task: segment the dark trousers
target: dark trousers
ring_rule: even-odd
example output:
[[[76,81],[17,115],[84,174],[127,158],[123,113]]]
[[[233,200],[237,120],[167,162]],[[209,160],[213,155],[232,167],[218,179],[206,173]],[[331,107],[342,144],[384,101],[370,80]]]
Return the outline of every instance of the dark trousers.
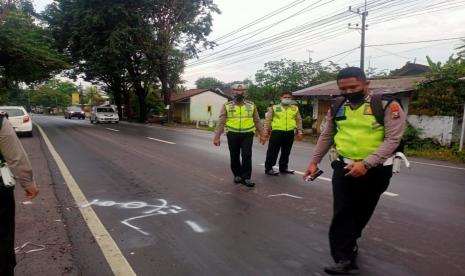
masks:
[[[288,169],[289,156],[291,152],[292,147],[294,140],[294,130],[290,131],[282,131],[276,130],[272,131],[269,142],[267,153],[266,155],[265,168],[266,171],[271,170],[276,163],[278,156],[279,152],[281,151],[279,162],[279,170],[284,171]]]
[[[335,161],[331,164],[334,170],[332,181],[333,191],[333,216],[329,232],[329,237],[331,254],[335,262],[346,260],[355,261],[357,245],[357,239],[361,237],[362,231],[367,224],[373,213],[380,197],[387,188],[392,174],[392,166],[381,166],[370,169],[365,176],[357,178],[344,176],[349,171],[344,168],[345,164],[340,161]]]
[[[252,170],[252,149],[254,133],[252,132],[242,133],[228,132],[227,137],[230,154],[231,169],[235,177],[239,176],[245,179],[250,179]]]
[[[0,185],[0,276],[10,276],[14,275],[14,268],[16,264],[14,248],[15,215],[15,203],[14,196],[12,188],[5,188],[1,182]]]

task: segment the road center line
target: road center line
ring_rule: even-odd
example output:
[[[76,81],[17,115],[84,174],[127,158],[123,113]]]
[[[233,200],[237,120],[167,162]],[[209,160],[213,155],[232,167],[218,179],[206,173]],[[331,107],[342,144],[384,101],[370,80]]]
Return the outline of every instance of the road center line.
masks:
[[[119,132],[120,130],[115,129],[111,128],[105,128],[112,131]]]
[[[202,228],[195,222],[188,220],[184,222],[189,225],[194,231],[198,233],[202,233],[206,231]]]
[[[116,276],[124,276],[128,275],[132,276],[136,274],[107,230],[96,214],[92,207],[79,208],[79,210],[101,250],[111,269]],[[66,184],[74,199],[78,206],[90,204],[75,180],[43,130],[38,124],[35,124],[42,136],[65,181]]]
[[[269,195],[268,197],[270,198],[270,197],[285,196],[299,199],[303,199],[303,197],[292,195],[286,193],[282,193],[282,194]]]
[[[148,139],[164,143],[168,144],[172,144],[172,145],[176,144],[176,143],[168,141],[163,140],[150,137],[145,137]]]
[[[396,197],[400,195],[398,194],[397,194],[389,192],[384,192],[383,194],[387,196]],[[330,182],[333,180],[330,178],[328,178],[320,176],[316,179],[318,179],[324,180]],[[304,172],[296,171],[295,170],[295,174],[304,175]],[[258,165],[264,166],[264,164],[260,164]]]
[[[426,165],[440,167],[448,168],[453,169],[461,170],[465,170],[465,168],[450,166],[443,165],[430,163],[419,162],[415,161],[410,161],[410,163],[412,163]]]

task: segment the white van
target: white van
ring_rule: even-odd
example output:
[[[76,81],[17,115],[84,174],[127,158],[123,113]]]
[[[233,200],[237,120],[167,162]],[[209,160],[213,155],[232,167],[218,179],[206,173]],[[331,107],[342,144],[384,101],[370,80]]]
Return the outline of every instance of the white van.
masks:
[[[104,122],[109,123],[118,123],[119,121],[119,117],[116,111],[110,106],[95,106],[97,107],[93,107],[90,116],[90,122],[93,123],[100,123]]]

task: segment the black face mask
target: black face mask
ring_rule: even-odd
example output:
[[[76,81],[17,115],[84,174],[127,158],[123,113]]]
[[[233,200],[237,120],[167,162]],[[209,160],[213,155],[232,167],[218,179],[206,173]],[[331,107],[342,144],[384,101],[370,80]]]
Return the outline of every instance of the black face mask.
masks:
[[[234,96],[236,97],[235,98],[236,102],[243,102],[245,97],[243,96],[245,95],[239,94]]]
[[[364,90],[362,90],[355,92],[346,94],[342,94],[343,97],[347,100],[352,103],[358,103],[363,101],[365,96],[364,94]]]

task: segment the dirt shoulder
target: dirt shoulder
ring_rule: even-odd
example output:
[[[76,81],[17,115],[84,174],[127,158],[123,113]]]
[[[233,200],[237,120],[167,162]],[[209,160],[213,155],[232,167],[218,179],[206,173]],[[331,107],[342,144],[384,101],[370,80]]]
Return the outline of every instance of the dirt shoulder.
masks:
[[[40,193],[38,197],[30,203],[24,196],[23,190],[18,186],[15,191],[16,201],[16,246],[20,247],[28,243],[32,243],[23,248],[17,255],[17,266],[15,272],[16,275],[78,275],[77,269],[73,263],[72,250],[71,244],[67,232],[66,225],[61,212],[62,209],[55,195],[53,182],[47,160],[41,145],[41,138],[35,128],[33,138],[22,137],[20,139],[29,157],[32,164],[35,179],[40,188]],[[38,249],[38,251],[28,253],[28,251]]]

